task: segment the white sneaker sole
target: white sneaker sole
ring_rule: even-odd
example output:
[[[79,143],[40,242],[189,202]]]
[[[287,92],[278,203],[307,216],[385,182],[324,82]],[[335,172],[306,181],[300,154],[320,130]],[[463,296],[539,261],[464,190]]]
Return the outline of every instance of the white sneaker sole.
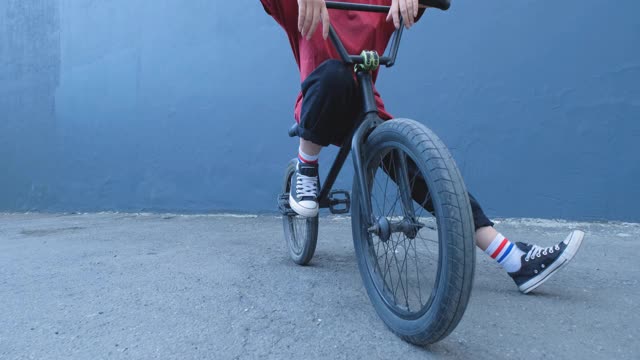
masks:
[[[292,209],[299,215],[305,217],[314,217],[318,215],[319,210],[318,206],[312,209],[304,207],[294,201],[293,197],[290,194],[289,199],[289,204],[291,208]]]
[[[535,277],[519,286],[519,290],[523,293],[527,294],[545,282],[558,270],[568,263],[576,254],[580,247],[585,234],[584,232],[577,230],[571,232],[565,240],[567,242],[567,246],[564,251],[557,260],[546,269]]]

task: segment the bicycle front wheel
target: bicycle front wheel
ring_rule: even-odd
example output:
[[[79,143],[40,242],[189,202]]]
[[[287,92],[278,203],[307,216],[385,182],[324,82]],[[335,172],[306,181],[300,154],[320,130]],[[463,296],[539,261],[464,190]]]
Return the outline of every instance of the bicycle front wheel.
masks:
[[[364,145],[362,153],[368,189],[362,192],[355,180],[352,195],[352,232],[359,269],[369,297],[377,313],[388,327],[406,341],[421,345],[437,342],[447,336],[458,324],[466,308],[471,292],[475,262],[475,250],[473,236],[473,221],[468,196],[460,174],[449,152],[439,138],[422,124],[406,119],[398,119],[385,122],[373,131]],[[367,200],[371,202],[372,215],[363,214],[359,204]]]

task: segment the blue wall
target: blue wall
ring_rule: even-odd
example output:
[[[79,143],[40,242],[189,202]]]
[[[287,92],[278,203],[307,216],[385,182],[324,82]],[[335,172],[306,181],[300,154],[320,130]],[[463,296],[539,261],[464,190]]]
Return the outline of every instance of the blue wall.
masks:
[[[296,154],[296,142],[284,134],[292,121],[293,101],[298,90],[298,76],[284,33],[264,13],[258,1],[1,0],[0,9],[0,211],[94,211],[98,210],[202,212],[224,210],[256,212],[273,210],[285,162]],[[640,150],[640,1],[618,0],[612,8],[596,0],[534,1],[457,1],[448,13],[434,11],[406,36],[397,67],[383,72],[378,85],[392,113],[419,119],[437,132],[453,151],[469,187],[491,215],[640,221]],[[349,188],[350,177],[345,173],[339,185]],[[335,149],[322,154],[326,164]]]

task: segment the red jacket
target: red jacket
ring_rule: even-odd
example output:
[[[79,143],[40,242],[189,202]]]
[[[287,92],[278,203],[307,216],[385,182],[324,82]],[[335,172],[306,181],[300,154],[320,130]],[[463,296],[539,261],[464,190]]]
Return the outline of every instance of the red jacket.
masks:
[[[319,24],[311,40],[307,41],[298,30],[298,7],[297,0],[261,0],[266,12],[272,16],[283,28],[287,34],[301,77],[301,82],[324,61],[330,59],[340,59],[331,41],[322,39],[322,24]],[[359,54],[363,50],[375,50],[382,55],[395,29],[392,22],[386,22],[386,14],[369,12],[337,10],[330,9],[329,14],[331,23],[343,42],[346,49],[350,54]],[[384,120],[393,117],[384,109],[384,104],[378,92],[374,88],[376,101],[380,115]],[[391,5],[391,0],[351,0],[351,2],[367,3],[377,5]],[[295,118],[299,123],[302,100],[302,92],[297,97],[295,108]],[[377,70],[373,75],[374,84],[377,77]]]

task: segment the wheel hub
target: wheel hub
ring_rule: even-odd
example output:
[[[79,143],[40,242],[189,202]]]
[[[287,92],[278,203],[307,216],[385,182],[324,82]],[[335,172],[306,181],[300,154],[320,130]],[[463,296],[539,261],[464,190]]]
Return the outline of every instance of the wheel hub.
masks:
[[[368,230],[375,234],[379,237],[381,241],[385,242],[389,240],[392,232],[391,229],[391,225],[389,221],[386,217],[379,217],[375,224]]]
[[[415,239],[420,228],[420,226],[417,222],[410,220],[412,219],[405,218],[402,222],[402,229],[406,237],[410,239]]]
[[[403,233],[408,239],[415,239],[419,230],[425,225],[407,218],[405,218],[399,221],[389,221],[389,219],[385,217],[379,217],[373,226],[368,229],[369,232],[378,236],[381,241],[385,242],[389,240],[392,233]]]

